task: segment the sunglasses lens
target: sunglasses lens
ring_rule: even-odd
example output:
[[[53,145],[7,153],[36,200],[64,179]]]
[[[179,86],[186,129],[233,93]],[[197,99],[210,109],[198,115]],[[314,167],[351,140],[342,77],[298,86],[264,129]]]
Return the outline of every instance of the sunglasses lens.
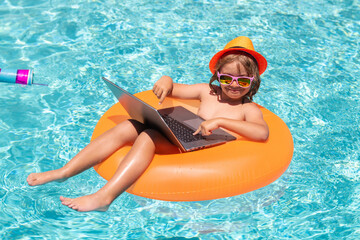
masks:
[[[232,77],[228,76],[220,76],[219,81],[221,84],[226,84],[227,85],[231,83],[232,81]]]
[[[245,88],[250,86],[251,81],[249,80],[251,79],[244,78],[240,78],[239,77],[238,82],[240,86]]]

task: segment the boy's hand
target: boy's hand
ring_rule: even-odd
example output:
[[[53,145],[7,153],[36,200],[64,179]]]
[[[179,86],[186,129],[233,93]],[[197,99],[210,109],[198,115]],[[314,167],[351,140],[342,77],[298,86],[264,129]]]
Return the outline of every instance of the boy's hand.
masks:
[[[204,136],[208,136],[213,133],[211,132],[219,127],[218,123],[218,119],[214,118],[216,119],[212,119],[208,120],[202,122],[199,127],[193,134],[194,135],[195,135],[201,132],[202,135]]]
[[[163,76],[154,84],[153,91],[155,95],[156,95],[159,100],[159,104],[161,104],[168,95],[171,94],[173,87],[173,82],[171,78],[167,76]]]

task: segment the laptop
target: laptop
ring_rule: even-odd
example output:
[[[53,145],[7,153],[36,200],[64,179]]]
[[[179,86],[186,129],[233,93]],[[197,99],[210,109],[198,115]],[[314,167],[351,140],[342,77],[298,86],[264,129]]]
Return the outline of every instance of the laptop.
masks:
[[[136,120],[158,130],[170,140],[174,144],[180,148],[184,152],[192,151],[228,142],[236,139],[237,138],[221,129],[214,130],[210,136],[202,136],[201,134],[193,135],[193,134],[198,128],[204,119],[181,106],[177,106],[158,110],[149,105],[141,100],[104,77],[102,78],[111,91],[131,117]]]

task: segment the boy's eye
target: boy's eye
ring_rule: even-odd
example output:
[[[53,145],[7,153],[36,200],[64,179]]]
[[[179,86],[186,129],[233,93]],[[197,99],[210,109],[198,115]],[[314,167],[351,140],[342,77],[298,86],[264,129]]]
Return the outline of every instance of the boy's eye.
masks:
[[[230,84],[232,80],[232,78],[228,76],[221,76],[220,79],[221,82],[226,84]]]
[[[250,85],[250,79],[243,78],[239,78],[238,81],[239,85],[243,87],[246,87]]]

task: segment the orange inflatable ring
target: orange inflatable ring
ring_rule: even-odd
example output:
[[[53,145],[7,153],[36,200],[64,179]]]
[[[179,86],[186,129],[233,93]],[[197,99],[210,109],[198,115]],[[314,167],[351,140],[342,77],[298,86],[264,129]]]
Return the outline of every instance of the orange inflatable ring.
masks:
[[[263,107],[259,106],[269,127],[270,133],[268,140],[264,142],[250,141],[239,136],[237,140],[213,147],[201,150],[185,153],[178,153],[163,155],[156,155],[147,169],[141,176],[126,192],[148,198],[171,201],[196,201],[216,199],[238,195],[264,187],[279,178],[286,170],[290,164],[293,153],[293,141],[290,131],[284,122],[276,115]],[[116,103],[102,116],[95,128],[92,136],[92,140],[101,134],[129,117],[120,103]],[[135,95],[156,108],[162,108],[181,105],[196,113],[200,101],[168,98],[159,107],[158,100],[151,91],[145,91]],[[122,159],[129,150],[131,146],[124,146],[107,159],[94,167],[98,174],[107,180],[112,177]]]

